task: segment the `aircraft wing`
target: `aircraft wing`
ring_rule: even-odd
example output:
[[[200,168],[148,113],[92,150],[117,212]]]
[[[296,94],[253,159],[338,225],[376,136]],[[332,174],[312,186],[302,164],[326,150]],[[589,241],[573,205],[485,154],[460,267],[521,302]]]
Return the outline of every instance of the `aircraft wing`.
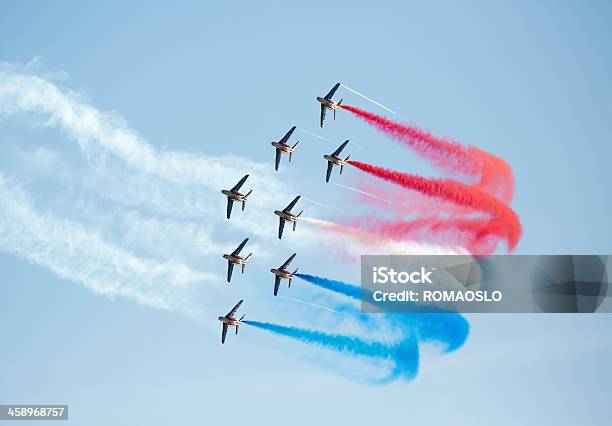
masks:
[[[283,211],[283,212],[287,213],[291,212],[290,211],[295,205],[300,198],[302,196],[297,196]]]
[[[232,309],[226,316],[227,317],[232,317],[236,312],[239,308],[240,306],[243,302],[243,300],[240,300]]]
[[[283,232],[285,223],[285,220],[281,218],[279,218],[279,223],[278,238],[281,239],[282,237]]]
[[[277,295],[279,288],[281,280],[282,279],[278,276],[275,276],[274,294],[274,296],[278,296]]]
[[[330,177],[332,172],[333,166],[333,164],[332,163],[328,161],[326,175],[326,182],[329,182]]]
[[[326,113],[326,108],[322,103],[321,105],[320,123],[321,128],[322,126],[323,128],[323,123],[325,119]]]
[[[228,328],[228,324],[224,323],[221,325],[223,326],[222,331],[222,343],[224,343],[226,338]]]
[[[337,83],[330,91],[325,97],[325,99],[331,99],[340,85],[340,83]]]
[[[349,140],[346,140],[343,144],[334,151],[331,155],[334,156],[338,156],[340,153],[345,147],[348,144]]]
[[[296,126],[293,126],[285,135],[279,142],[279,143],[286,144],[289,139],[296,128]]]
[[[228,284],[231,280],[234,265],[232,262],[228,261],[227,279]]]
[[[289,257],[279,268],[279,269],[283,269],[287,267],[292,261],[295,258],[296,254],[295,252],[294,254]]]
[[[249,175],[247,174],[233,187],[231,189],[232,192],[234,192],[238,191],[247,179],[248,179]]]
[[[242,249],[243,249],[247,242],[248,242],[249,238],[247,238],[240,243],[240,244],[231,254],[235,256],[239,254]]]
[[[281,154],[282,156],[281,150],[277,148],[276,150],[275,165],[275,170],[277,171],[279,167],[279,165],[281,158]]]
[[[230,219],[233,203],[233,201],[232,199],[228,197],[227,208],[227,215],[226,213],[227,219]]]

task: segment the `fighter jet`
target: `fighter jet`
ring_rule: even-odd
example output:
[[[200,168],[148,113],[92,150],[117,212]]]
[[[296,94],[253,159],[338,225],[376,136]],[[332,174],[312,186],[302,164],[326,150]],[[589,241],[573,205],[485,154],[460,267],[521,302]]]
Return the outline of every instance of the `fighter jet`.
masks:
[[[236,328],[236,336],[238,333],[238,328],[245,316],[244,314],[240,319],[237,319],[233,316],[244,301],[240,300],[231,310],[227,315],[218,317],[218,320],[222,322],[222,340],[221,338],[222,345],[225,341],[228,327],[232,326]]]
[[[245,268],[248,258],[253,254],[251,253],[243,258],[239,254],[246,244],[250,238],[245,238],[242,242],[231,254],[224,254],[223,257],[228,261],[227,280],[228,284],[230,282],[233,270],[234,265],[240,265],[243,273],[244,273]]]
[[[286,221],[293,223],[293,231],[295,231],[298,218],[303,212],[303,210],[297,215],[292,214],[290,211],[295,205],[300,198],[298,195],[286,208],[281,211],[275,210],[275,214],[279,216],[279,221],[280,219],[279,225],[278,238],[281,239],[283,234],[284,226]]]
[[[230,219],[233,203],[234,201],[242,203],[242,210],[244,211],[247,198],[252,192],[252,189],[246,194],[242,194],[238,191],[250,175],[247,174],[233,187],[229,190],[222,190],[221,192],[228,197],[227,210],[227,219]]]
[[[271,145],[275,147],[276,151],[275,166],[275,170],[278,171],[279,165],[281,158],[282,153],[289,153],[289,161],[291,163],[292,155],[296,148],[299,143],[299,141],[292,146],[287,143],[292,134],[295,130],[297,126],[293,126],[285,135],[281,140],[276,142],[272,142]]]
[[[320,101],[321,107],[320,122],[320,126],[323,127],[323,123],[325,118],[326,112],[327,109],[332,110],[334,115],[334,121],[336,116],[336,110],[339,109],[343,99],[338,102],[333,101],[332,98],[334,94],[340,85],[342,83],[337,83],[324,98],[318,97],[316,98],[319,103]]]
[[[276,296],[282,279],[288,279],[288,287],[290,288],[293,275],[297,272],[299,268],[297,268],[292,272],[286,269],[295,257],[296,253],[292,254],[278,269],[271,269],[271,272],[275,275],[274,296]]]
[[[324,155],[323,157],[327,162],[326,182],[329,182],[332,170],[334,165],[340,166],[340,173],[342,175],[343,167],[348,164],[348,160],[350,159],[350,155],[343,159],[339,157],[340,152],[344,149],[347,144],[348,144],[349,140],[347,140],[330,155]]]

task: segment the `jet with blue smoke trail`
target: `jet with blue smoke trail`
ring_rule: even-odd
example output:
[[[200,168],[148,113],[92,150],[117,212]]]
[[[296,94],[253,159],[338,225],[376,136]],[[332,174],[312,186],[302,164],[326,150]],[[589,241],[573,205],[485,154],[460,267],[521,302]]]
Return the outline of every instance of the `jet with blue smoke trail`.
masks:
[[[245,316],[244,314],[240,319],[235,318],[234,316],[237,311],[243,302],[243,300],[241,300],[224,316],[219,316],[218,320],[222,322],[222,337],[221,341],[223,345],[226,338],[227,332],[229,327],[235,327],[235,333],[237,336],[239,327],[242,323]]]
[[[292,272],[287,269],[290,263],[292,262],[296,255],[296,253],[294,253],[278,268],[271,269],[271,272],[275,275],[274,296],[278,296],[277,295],[282,278],[288,280],[288,286],[290,289],[293,276],[296,274],[299,268],[297,268]]]

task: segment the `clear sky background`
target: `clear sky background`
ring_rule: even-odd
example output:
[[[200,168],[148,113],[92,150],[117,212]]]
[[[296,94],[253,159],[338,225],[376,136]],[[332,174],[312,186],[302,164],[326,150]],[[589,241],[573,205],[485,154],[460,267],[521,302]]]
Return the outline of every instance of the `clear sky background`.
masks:
[[[351,149],[354,158],[429,175],[437,173],[416,156],[392,143],[345,112],[319,130],[317,97],[339,80],[396,110],[398,118],[497,154],[512,164],[516,180],[515,207],[525,231],[516,253],[612,253],[612,235],[609,160],[612,154],[612,28],[612,6],[606,1],[577,2],[555,1],[386,3],[316,2],[290,7],[283,3],[235,2],[225,7],[186,2],[171,7],[146,2],[93,4],[4,1],[0,3],[0,60],[22,64],[41,58],[36,68],[66,90],[72,90],[100,111],[115,111],[147,142],[163,151],[186,152],[201,156],[234,155],[273,167],[273,151],[269,144],[294,124],[339,142],[347,138],[359,144]],[[425,351],[416,380],[375,387],[336,373],[336,367],[321,366],[325,354],[249,328],[220,346],[217,318],[244,294],[252,296],[243,306],[250,319],[291,321],[294,314],[304,320],[310,311],[290,300],[270,300],[273,282],[267,269],[299,250],[298,265],[306,271],[358,283],[358,265],[339,261],[309,239],[310,228],[303,224],[279,244],[259,236],[252,241],[262,254],[246,275],[209,291],[204,285],[197,295],[215,308],[198,321],[180,313],[144,307],[130,299],[104,297],[11,253],[0,253],[0,403],[69,403],[72,425],[186,424],[224,422],[251,424],[417,424],[515,425],[519,424],[608,425],[611,392],[612,318],[607,315],[471,315],[471,335],[462,349],[442,357]],[[103,197],[91,198],[91,187],[69,184],[74,163],[85,169],[77,148],[61,131],[37,127],[27,114],[14,118],[0,117],[0,164],[5,175],[14,176],[39,210],[84,222],[128,251],[162,257],[165,240],[125,234],[114,218],[113,183],[82,173]],[[331,211],[304,200],[303,207],[318,217],[335,217],[355,210],[353,198],[339,187],[325,184],[322,154],[334,150],[333,144],[299,133],[302,144],[290,168],[284,159],[280,176],[289,189],[283,200],[296,193],[333,207]],[[185,219],[237,243],[245,236],[244,229],[218,230],[219,224],[204,217]],[[198,251],[183,246],[175,233],[170,254],[189,265],[198,265]],[[198,268],[222,279],[226,265],[210,253]],[[296,285],[282,294],[323,303],[322,296]],[[346,102],[385,112],[344,90]],[[357,171],[348,169],[336,182],[350,185],[359,178]],[[205,201],[224,215],[224,199],[220,196]],[[108,167],[121,179],[125,171],[111,163]],[[181,200],[198,192],[178,193]],[[133,208],[133,218],[147,210]],[[145,226],[132,232],[147,234]],[[65,201],[78,200],[70,209]],[[58,156],[64,163],[49,163]]]

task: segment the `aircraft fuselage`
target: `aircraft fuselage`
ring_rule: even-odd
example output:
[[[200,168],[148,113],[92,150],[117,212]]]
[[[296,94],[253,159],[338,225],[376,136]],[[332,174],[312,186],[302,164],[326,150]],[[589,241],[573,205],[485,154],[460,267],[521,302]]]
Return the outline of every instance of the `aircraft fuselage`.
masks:
[[[223,257],[224,258],[230,262],[234,264],[241,265],[246,264],[246,260],[242,257],[229,254],[224,254]]]
[[[271,145],[277,149],[285,153],[290,153],[294,152],[294,148],[291,146],[277,142],[272,142]]]
[[[316,97],[317,101],[319,102],[327,108],[330,109],[334,110],[335,109],[340,109],[340,107],[337,102],[334,101],[329,99],[326,99],[322,97]]]
[[[283,211],[275,210],[275,214],[286,221],[290,222],[294,222],[298,220],[298,217],[295,215]]]
[[[348,164],[348,162],[347,161],[336,156],[328,155],[323,155],[323,158],[329,162],[335,165],[343,166]]]
[[[273,274],[283,279],[289,279],[293,277],[293,273],[285,269],[278,269],[274,268],[270,270]]]
[[[243,194],[236,192],[228,190],[222,190],[221,192],[228,197],[233,200],[240,202],[242,202],[246,200],[246,196]]]
[[[223,323],[227,324],[230,326],[237,326],[241,324],[241,321],[233,317],[227,317],[221,316],[217,319]]]

